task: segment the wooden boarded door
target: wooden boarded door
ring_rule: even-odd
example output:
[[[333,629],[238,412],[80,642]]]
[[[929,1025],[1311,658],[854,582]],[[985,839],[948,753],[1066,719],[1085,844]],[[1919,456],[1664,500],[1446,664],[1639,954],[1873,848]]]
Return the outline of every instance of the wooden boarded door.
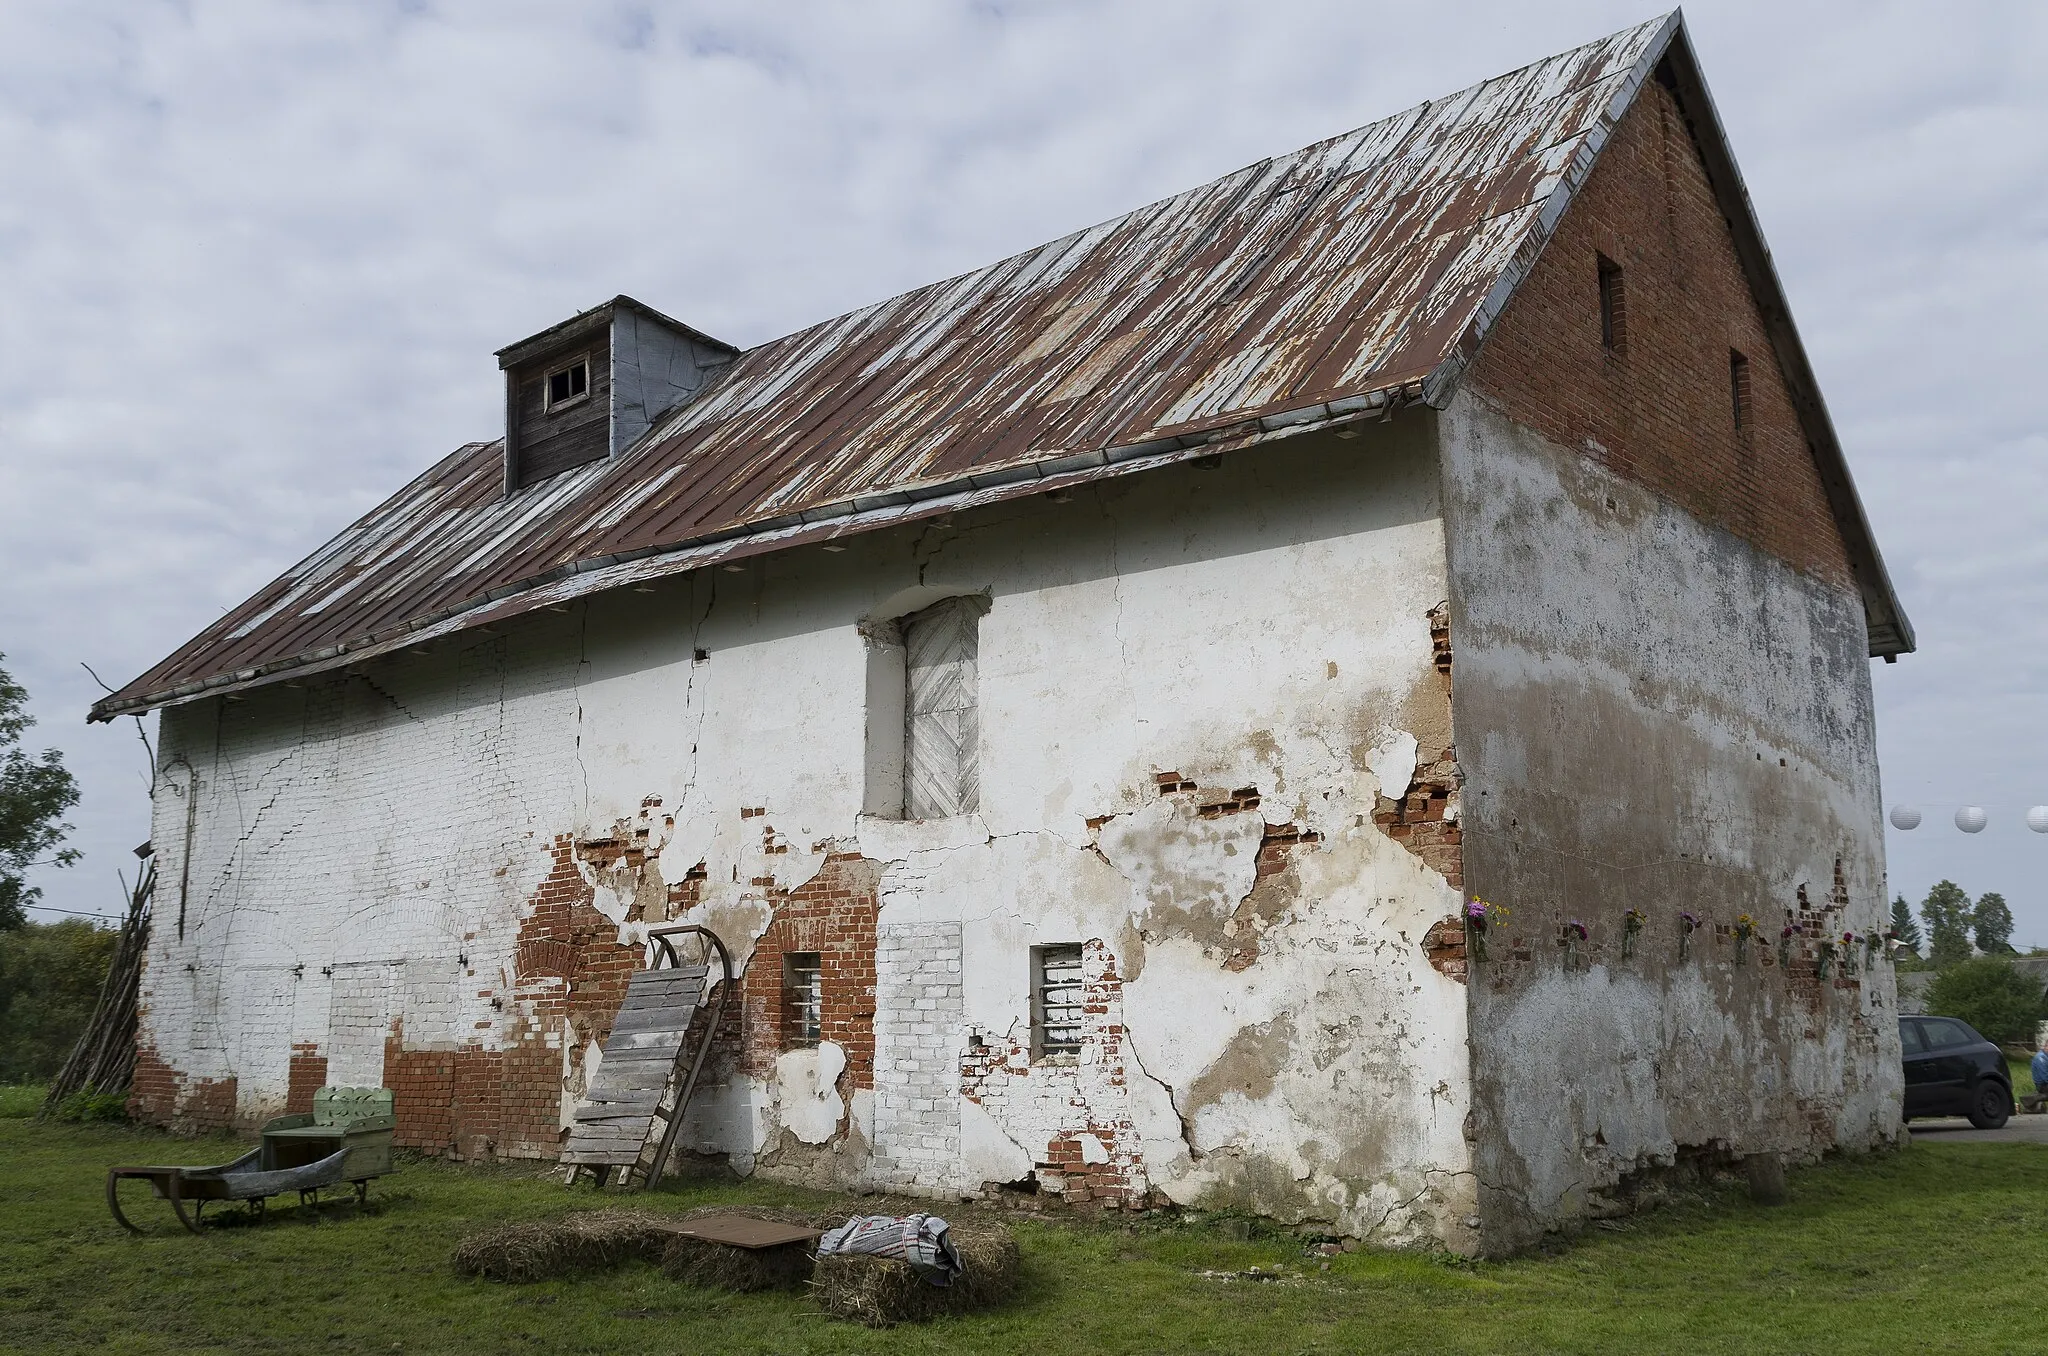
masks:
[[[902,626],[907,657],[905,817],[911,819],[944,818],[978,810],[978,759],[977,632],[981,599],[962,597],[947,600],[903,620]]]

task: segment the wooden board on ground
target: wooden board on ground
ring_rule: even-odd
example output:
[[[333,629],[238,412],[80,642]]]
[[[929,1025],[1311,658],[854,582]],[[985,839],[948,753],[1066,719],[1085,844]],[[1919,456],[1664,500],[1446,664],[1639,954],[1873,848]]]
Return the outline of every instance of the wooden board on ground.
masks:
[[[737,1214],[722,1214],[679,1221],[667,1227],[673,1232],[685,1237],[752,1250],[771,1248],[797,1243],[812,1243],[822,1235],[820,1230]]]

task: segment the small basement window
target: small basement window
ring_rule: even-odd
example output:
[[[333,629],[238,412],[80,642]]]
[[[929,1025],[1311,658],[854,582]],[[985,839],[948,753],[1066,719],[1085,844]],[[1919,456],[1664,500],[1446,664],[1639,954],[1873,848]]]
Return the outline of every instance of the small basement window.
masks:
[[[579,358],[575,362],[550,372],[546,384],[547,408],[552,409],[575,403],[589,394],[589,364],[587,358]]]
[[[1083,1019],[1082,945],[1060,944],[1032,948],[1032,1016],[1033,1058],[1039,1060],[1072,1061],[1080,1054]]]
[[[1617,263],[1601,254],[1596,254],[1598,269],[1598,294],[1602,344],[1609,354],[1619,357],[1626,354],[1626,309],[1623,270]]]
[[[1753,421],[1750,368],[1748,359],[1738,351],[1731,350],[1729,367],[1732,414],[1734,426],[1738,432],[1748,432]]]
[[[785,953],[783,964],[783,1048],[815,1047],[822,1036],[822,967],[820,954],[813,952]]]

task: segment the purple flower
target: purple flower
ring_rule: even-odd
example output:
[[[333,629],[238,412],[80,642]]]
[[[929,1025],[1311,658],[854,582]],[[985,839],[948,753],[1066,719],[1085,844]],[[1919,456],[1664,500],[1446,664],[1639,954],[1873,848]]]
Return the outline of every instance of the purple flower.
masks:
[[[1587,927],[1579,920],[1573,919],[1566,924],[1567,931],[1575,934],[1579,941],[1587,940],[1589,935]]]
[[[1688,933],[1698,927],[1699,920],[1696,915],[1689,911],[1682,911],[1679,915],[1679,919]]]

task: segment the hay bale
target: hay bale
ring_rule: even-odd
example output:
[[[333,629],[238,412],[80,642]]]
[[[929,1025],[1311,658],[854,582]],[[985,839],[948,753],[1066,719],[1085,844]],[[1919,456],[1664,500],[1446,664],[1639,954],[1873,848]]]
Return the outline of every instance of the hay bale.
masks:
[[[614,1267],[635,1259],[657,1264],[672,1280],[742,1292],[802,1284],[810,1275],[809,1248],[802,1244],[769,1249],[744,1249],[678,1236],[676,1226],[688,1220],[733,1214],[820,1229],[830,1226],[830,1218],[797,1211],[755,1207],[707,1206],[680,1213],[618,1208],[576,1212],[547,1220],[503,1225],[468,1236],[457,1246],[453,1263],[459,1272],[505,1283],[521,1284]]]
[[[817,1258],[811,1281],[812,1297],[827,1314],[875,1328],[996,1307],[1010,1299],[1018,1288],[1021,1256],[1013,1235],[999,1224],[949,1223],[952,1240],[965,1269],[947,1288],[927,1284],[906,1262],[865,1254],[831,1254]]]
[[[522,1284],[618,1265],[629,1260],[659,1260],[673,1236],[670,1230],[675,1216],[646,1210],[608,1209],[568,1214],[554,1219],[503,1225],[468,1236],[457,1246],[453,1263],[459,1272],[505,1283]]]
[[[812,1266],[811,1246],[800,1242],[770,1248],[750,1249],[672,1234],[661,1258],[661,1269],[669,1278],[684,1283],[742,1293],[799,1287],[811,1278]],[[736,1215],[823,1230],[832,1222],[826,1217],[795,1210],[761,1207],[738,1208],[715,1206],[696,1209],[676,1218],[684,1221],[722,1215]]]

